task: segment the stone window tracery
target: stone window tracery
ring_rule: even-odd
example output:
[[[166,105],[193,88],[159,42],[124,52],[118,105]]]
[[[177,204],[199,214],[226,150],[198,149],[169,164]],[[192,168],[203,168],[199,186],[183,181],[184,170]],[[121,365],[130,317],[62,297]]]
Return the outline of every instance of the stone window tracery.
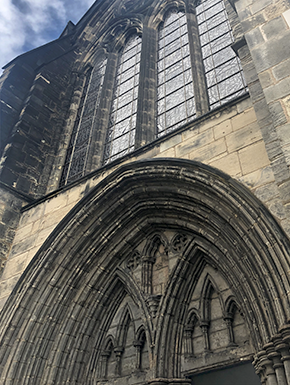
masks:
[[[196,115],[195,110],[193,83],[191,68],[186,14],[179,12],[177,13],[171,13],[160,30],[159,35],[158,60],[158,92],[157,90],[158,97],[157,136],[161,136],[194,119]]]
[[[78,179],[85,174],[89,148],[91,141],[93,128],[95,122],[96,112],[99,106],[101,89],[103,84],[107,61],[108,60],[104,58],[93,68],[87,72],[84,82],[81,99],[77,111],[77,115],[75,120],[71,137],[65,160],[60,185],[61,186],[65,185]]]
[[[192,121],[202,115],[247,92],[247,87],[243,74],[240,60],[232,48],[234,40],[224,0],[202,0],[194,7],[190,2],[183,10],[167,9],[165,20],[159,28],[141,24],[141,20],[135,30],[135,35],[131,35],[118,59],[116,53],[108,51],[108,71],[102,93],[102,105],[96,119],[105,72],[107,59],[103,61],[87,74],[61,178],[61,186],[74,181],[92,170],[130,153],[137,147],[142,146]],[[130,23],[135,23],[129,19],[117,28],[116,40],[121,33],[127,34]],[[107,75],[112,73],[112,80]],[[140,70],[142,74],[139,82]]]
[[[239,59],[231,47],[234,41],[231,29],[223,0],[203,0],[200,5],[196,7],[197,21],[199,33],[205,74],[207,85],[210,109],[216,108],[230,100],[241,95],[247,91],[247,86],[243,74],[241,64]]]
[[[141,47],[142,39],[138,36],[134,36],[126,45],[119,62],[117,76],[115,85],[115,89],[106,140],[104,156],[104,162],[105,164],[134,150],[135,140],[135,133],[137,109],[137,105],[139,78]]]

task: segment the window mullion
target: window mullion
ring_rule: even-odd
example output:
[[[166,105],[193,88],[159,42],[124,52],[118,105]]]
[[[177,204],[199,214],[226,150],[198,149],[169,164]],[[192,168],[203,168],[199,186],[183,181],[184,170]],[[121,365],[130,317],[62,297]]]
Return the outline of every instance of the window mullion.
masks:
[[[157,63],[157,30],[144,25],[142,37],[142,48],[140,65],[139,88],[137,107],[137,118],[135,142],[136,149],[137,148],[153,141],[156,136],[156,107],[157,91],[156,93],[157,85],[156,81]]]
[[[193,80],[194,91],[195,97],[196,111],[196,115],[199,116],[209,111],[209,104],[207,91],[207,87],[204,68],[203,62],[200,42],[199,38],[197,20],[194,7],[188,6],[187,13],[187,22],[189,42],[191,60],[191,64]]]
[[[92,170],[96,169],[102,166],[103,161],[104,145],[106,137],[110,114],[111,104],[112,102],[116,75],[118,59],[118,53],[114,52],[110,52],[108,56],[107,66],[102,88],[99,107],[96,116],[95,122],[95,126],[93,127],[92,144],[90,147],[88,155],[88,164],[87,169]]]

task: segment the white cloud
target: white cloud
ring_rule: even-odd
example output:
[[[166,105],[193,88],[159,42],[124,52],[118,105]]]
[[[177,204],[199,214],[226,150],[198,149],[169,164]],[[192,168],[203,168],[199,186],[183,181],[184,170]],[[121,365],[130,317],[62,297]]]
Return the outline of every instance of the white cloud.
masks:
[[[8,61],[12,59],[12,57],[21,53],[21,49],[25,42],[24,28],[20,13],[16,7],[12,4],[10,0],[1,0],[0,15],[1,22],[0,27],[0,52],[1,68]]]
[[[1,0],[0,13],[0,68],[19,55],[28,50],[36,47],[57,38],[65,27],[68,21],[71,20],[75,23],[79,20],[92,4],[95,0],[5,0]]]

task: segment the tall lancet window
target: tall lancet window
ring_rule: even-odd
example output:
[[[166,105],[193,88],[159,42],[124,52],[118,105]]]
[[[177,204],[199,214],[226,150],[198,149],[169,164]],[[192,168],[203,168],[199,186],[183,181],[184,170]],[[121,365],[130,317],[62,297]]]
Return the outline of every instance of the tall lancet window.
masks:
[[[194,119],[195,117],[195,108],[193,84],[187,25],[186,14],[179,12],[177,13],[171,13],[160,30],[159,35],[158,64],[158,79],[157,132],[158,136],[163,135]]]
[[[90,71],[86,75],[85,82],[72,133],[61,178],[60,187],[82,177],[86,172],[86,168],[88,157],[88,153],[92,135],[93,128],[95,124],[96,113],[99,105],[101,89],[103,84],[104,76],[106,67],[107,59],[103,59]]]
[[[204,66],[208,90],[210,109],[215,108],[240,95],[246,92],[247,88],[239,59],[231,47],[234,40],[232,34],[231,29],[223,0],[202,0],[200,5],[196,9],[197,19],[201,45]]]
[[[135,139],[135,133],[137,109],[137,105],[139,78],[141,47],[141,38],[138,36],[133,36],[126,45],[120,59],[115,86],[115,90],[113,99],[109,125],[106,141],[104,156],[104,162],[105,164],[128,153],[134,149]]]

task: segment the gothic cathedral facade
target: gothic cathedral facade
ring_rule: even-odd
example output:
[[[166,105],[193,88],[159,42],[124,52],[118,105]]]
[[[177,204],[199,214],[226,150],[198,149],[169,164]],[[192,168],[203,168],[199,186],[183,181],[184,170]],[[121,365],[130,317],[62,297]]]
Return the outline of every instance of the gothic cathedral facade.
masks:
[[[97,0],[76,25],[70,22],[58,39],[24,54],[7,64],[1,77],[0,208],[0,308],[0,383],[10,385],[105,385],[210,385],[290,385],[290,0]]]

